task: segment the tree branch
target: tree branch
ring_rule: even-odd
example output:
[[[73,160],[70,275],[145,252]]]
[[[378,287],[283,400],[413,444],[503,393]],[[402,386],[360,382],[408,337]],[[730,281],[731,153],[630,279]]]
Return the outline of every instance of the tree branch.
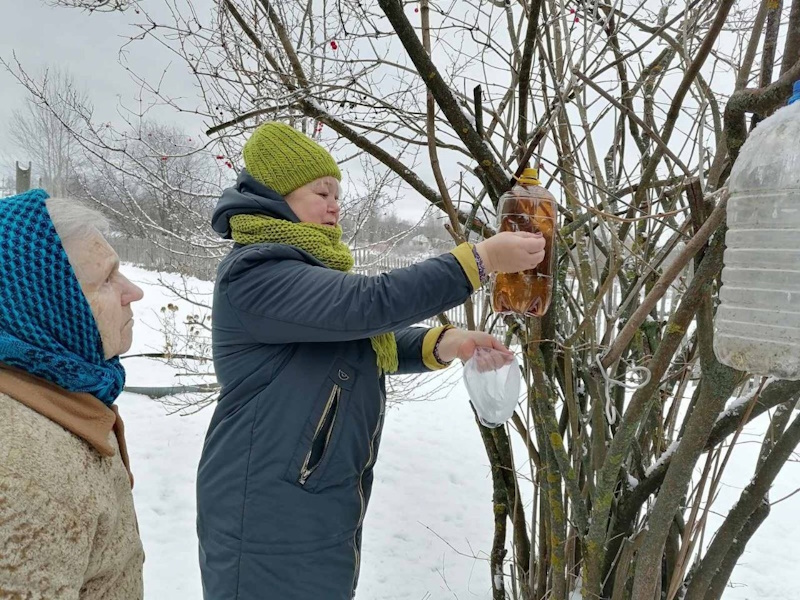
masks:
[[[518,132],[518,150],[521,161],[527,139],[528,113],[528,100],[533,54],[538,28],[541,5],[543,0],[532,0],[529,9],[528,20],[521,62],[519,67],[518,84],[519,119]]]
[[[642,419],[649,414],[657,390],[675,352],[678,348],[697,309],[704,287],[722,270],[723,236],[717,234],[689,286],[665,328],[665,334],[652,358],[646,365],[652,374],[649,383],[635,391],[612,440],[601,468],[598,474],[587,544],[586,573],[585,583],[590,594],[600,595],[605,575],[607,532],[608,520],[614,497],[614,491],[621,469]],[[599,379],[599,372],[593,379]]]
[[[615,99],[598,85],[576,68],[573,73],[604,98],[623,112],[647,134],[662,150],[684,173],[686,177],[692,177],[692,173],[684,163],[671,151],[666,143],[645,123],[638,117],[632,109]]]
[[[749,541],[769,515],[771,508],[769,502],[762,502],[746,521],[731,545],[725,550],[725,555],[712,579],[711,583],[706,592],[703,600],[721,600],[723,594],[726,590],[733,570],[744,552]]]
[[[270,21],[275,28],[284,50],[288,58],[293,71],[299,83],[302,88],[308,88],[309,83],[293,45],[282,22],[273,8],[272,3],[268,0],[259,0],[267,13]]]
[[[669,141],[679,116],[685,96],[701,69],[721,32],[734,1],[735,0],[721,0],[720,5],[714,20],[701,45],[698,49],[693,60],[687,69],[674,95],[665,119],[665,123],[661,138],[666,145]],[[648,162],[640,181],[640,188],[638,188],[634,198],[634,206],[641,206],[644,201],[647,185],[655,174],[664,153],[662,146],[657,146],[653,155]]]
[[[771,84],[777,48],[777,41],[780,29],[780,22],[782,11],[782,0],[779,0],[776,4],[770,7],[767,18],[767,24],[765,34],[761,60],[761,71],[759,81],[759,88],[764,88]]]
[[[482,170],[487,175],[488,191],[495,201],[504,192],[508,189],[507,176],[488,146],[477,133],[461,108],[449,87],[426,52],[404,12],[402,3],[398,0],[377,0],[380,6],[389,20],[421,77],[434,96],[438,105],[454,130],[470,152]]]
[[[763,115],[768,114],[785,102],[791,94],[794,81],[800,78],[800,59],[772,84],[765,88],[757,89],[743,89],[732,94],[726,106],[724,113],[725,129],[729,155],[732,161],[736,159],[747,137],[745,113],[749,112]]]
[[[318,104],[309,98],[299,97],[296,103],[305,114],[324,123],[359,148],[370,154],[400,176],[407,183],[436,207],[445,212],[446,206],[441,197],[410,169],[399,160],[357,132],[342,121],[331,115]],[[278,73],[285,86],[293,93],[300,90],[287,75],[281,72],[277,60],[266,50],[261,41],[230,0],[224,0],[226,9],[231,13],[240,27],[257,49],[263,53],[271,65]],[[467,227],[485,237],[493,235],[493,230],[477,218],[463,211],[458,211],[459,221]],[[252,117],[255,113],[249,113]]]
[[[774,380],[764,387],[748,417],[747,423],[741,424],[742,419],[746,412],[749,401],[737,401],[734,406],[722,412],[713,426],[705,447],[706,452],[711,451],[737,430],[740,425],[744,426],[773,408],[792,401],[800,392],[800,381]],[[674,455],[670,455],[649,470],[647,478],[639,482],[635,489],[624,499],[618,512],[621,520],[631,518],[651,495],[659,488],[673,459]]]
[[[706,592],[726,556],[729,549],[736,541],[738,535],[747,524],[750,517],[765,501],[765,497],[775,478],[800,441],[800,415],[798,415],[778,441],[768,457],[759,468],[755,476],[743,491],[738,502],[734,506],[717,532],[705,556],[692,576],[684,600],[703,600],[706,596]]]
[[[800,59],[800,0],[793,0],[790,13],[783,54],[780,74],[783,75],[789,71]]]
[[[420,177],[396,158],[357,132],[344,122],[324,110],[321,106],[310,100],[301,100],[299,104],[306,115],[313,117],[322,122],[340,135],[384,164],[397,174],[413,188],[432,204],[446,213],[447,208],[440,195],[426,184]],[[494,234],[494,230],[484,222],[466,211],[457,210],[458,220],[469,229],[484,237],[489,237]]]
[[[686,245],[682,252],[676,259],[663,273],[644,300],[625,325],[601,360],[604,368],[608,368],[620,358],[636,332],[676,278],[689,262],[705,245],[714,232],[725,219],[728,194],[724,194],[710,216],[700,229]]]
[[[157,399],[184,393],[208,393],[218,391],[221,387],[217,383],[177,386],[151,387],[125,386],[123,391],[136,394],[145,395],[153,399]]]
[[[695,465],[708,439],[710,430],[724,404],[737,382],[737,372],[717,362],[701,381],[701,393],[697,403],[691,412],[685,432],[677,448],[648,520],[648,529],[641,548],[637,556],[632,598],[653,598],[656,592],[656,585],[661,566],[661,556],[669,530],[693,474],[693,469],[687,469],[685,465]]]

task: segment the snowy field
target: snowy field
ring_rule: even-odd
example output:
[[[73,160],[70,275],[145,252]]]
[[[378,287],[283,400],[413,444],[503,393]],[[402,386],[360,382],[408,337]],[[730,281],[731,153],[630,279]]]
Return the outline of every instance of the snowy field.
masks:
[[[491,482],[488,465],[458,369],[454,366],[442,375],[424,377],[414,393],[416,398],[440,388],[445,378],[455,385],[437,401],[411,401],[392,406],[388,411],[375,478],[373,495],[365,523],[362,570],[357,597],[363,600],[491,599],[487,556],[492,537]],[[140,528],[146,552],[144,597],[149,600],[184,600],[201,598],[195,529],[195,475],[211,407],[193,415],[169,414],[162,404],[143,396],[126,393],[117,401],[125,422],[136,486],[134,492]],[[796,568],[800,551],[800,493],[776,504],[735,570],[724,600],[797,600],[800,596],[800,569]],[[157,285],[158,274],[125,265],[122,270],[146,291],[145,299],[133,307],[137,320],[133,353],[162,351],[165,340],[158,330],[160,308],[171,302],[178,306],[177,321],[192,310],[187,302],[174,298]],[[753,434],[762,432],[766,422],[763,418],[746,430],[727,470],[714,511],[724,516],[752,475],[758,448]],[[129,386],[186,384],[171,369],[151,360],[126,360]],[[800,487],[800,469],[796,460],[787,465],[772,491],[771,500],[778,500]],[[195,282],[198,292],[210,293],[210,283]],[[162,274],[176,283],[180,278]]]

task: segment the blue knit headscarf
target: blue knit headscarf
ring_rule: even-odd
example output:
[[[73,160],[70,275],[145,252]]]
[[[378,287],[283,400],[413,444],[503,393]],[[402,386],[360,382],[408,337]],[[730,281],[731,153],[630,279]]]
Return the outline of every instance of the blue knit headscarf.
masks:
[[[110,406],[121,393],[125,379],[125,372],[118,358],[105,359],[100,334],[89,305],[83,293],[46,208],[47,193],[42,190],[33,190],[25,193],[0,200],[0,362],[20,369],[49,381],[68,391],[89,393]]]

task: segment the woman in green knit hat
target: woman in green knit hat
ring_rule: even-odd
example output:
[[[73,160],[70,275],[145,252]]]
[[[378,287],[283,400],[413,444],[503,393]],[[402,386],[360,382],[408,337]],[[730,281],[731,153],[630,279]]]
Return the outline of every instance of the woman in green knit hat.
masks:
[[[360,564],[361,529],[368,504],[384,416],[386,375],[423,372],[446,368],[454,359],[468,360],[478,347],[494,348],[501,362],[512,354],[491,335],[448,327],[418,328],[414,324],[461,304],[495,272],[518,272],[536,267],[544,257],[544,239],[532,233],[501,233],[476,245],[464,244],[443,255],[375,277],[350,273],[354,263],[339,226],[339,168],[329,153],[307,136],[282,123],[266,123],[254,131],[243,150],[245,166],[235,186],[224,191],[211,222],[222,237],[234,240],[235,246],[219,267],[213,307],[213,355],[221,392],[206,438],[198,474],[198,529],[204,600],[308,599],[347,600],[354,597]]]

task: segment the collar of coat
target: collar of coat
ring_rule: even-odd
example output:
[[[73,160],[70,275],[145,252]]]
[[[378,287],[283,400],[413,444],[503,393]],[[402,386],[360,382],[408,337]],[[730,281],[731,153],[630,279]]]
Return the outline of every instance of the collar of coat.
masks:
[[[124,425],[115,405],[110,408],[89,393],[69,392],[48,381],[7,365],[0,363],[0,392],[10,397],[61,426],[86,442],[103,456],[110,457],[116,453],[114,447],[109,440],[109,434],[113,431],[117,439],[121,458],[129,474],[133,487],[133,478],[130,472],[128,455],[124,434]]]

